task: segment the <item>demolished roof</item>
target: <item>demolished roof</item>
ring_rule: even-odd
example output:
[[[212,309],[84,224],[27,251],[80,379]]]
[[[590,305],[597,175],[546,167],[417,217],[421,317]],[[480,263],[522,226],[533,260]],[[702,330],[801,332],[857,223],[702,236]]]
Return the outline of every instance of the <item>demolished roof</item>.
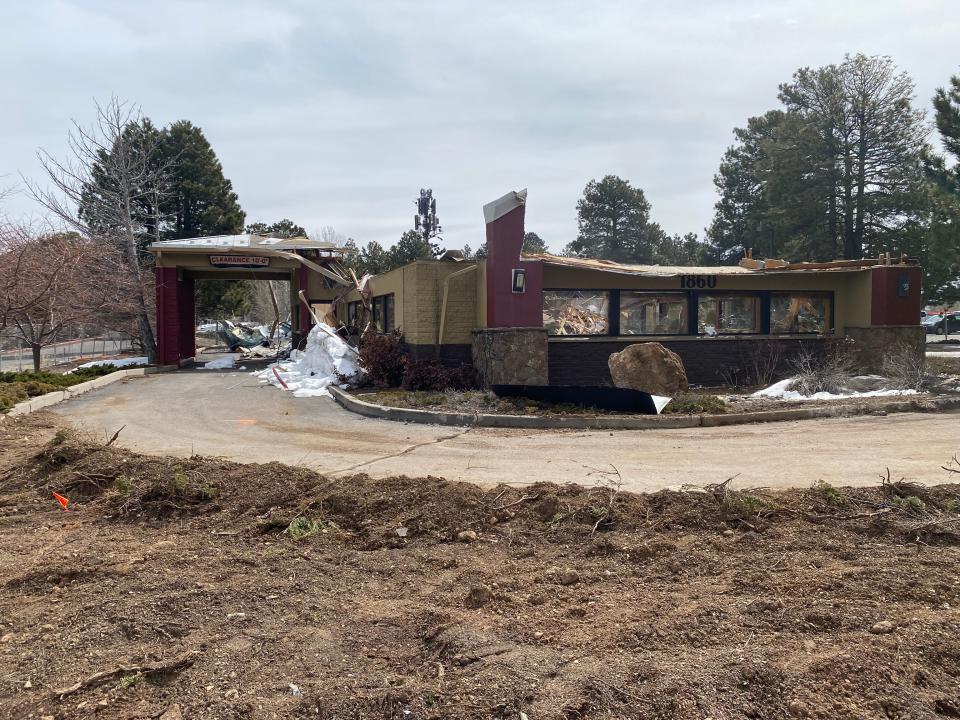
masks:
[[[906,263],[889,263],[881,259],[844,260],[816,263],[789,263],[778,260],[745,260],[738,266],[679,266],[626,264],[599,259],[559,256],[545,253],[523,253],[522,257],[527,260],[538,260],[547,265],[600,271],[613,273],[654,277],[669,277],[683,275],[740,275],[773,274],[818,271],[843,272],[857,272],[867,270],[876,265],[889,264],[908,264]]]
[[[210,250],[237,252],[253,252],[265,250],[301,250],[316,249],[332,254],[342,254],[342,249],[330,242],[313,240],[305,237],[277,238],[251,234],[239,234],[179,239],[154,242],[147,247],[152,253],[168,250],[200,252]]]

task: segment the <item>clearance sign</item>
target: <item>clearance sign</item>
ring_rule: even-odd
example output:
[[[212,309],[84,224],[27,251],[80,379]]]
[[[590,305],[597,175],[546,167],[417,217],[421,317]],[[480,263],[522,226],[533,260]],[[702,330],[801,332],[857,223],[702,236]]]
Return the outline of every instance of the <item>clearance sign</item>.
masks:
[[[261,268],[268,267],[270,263],[270,259],[266,257],[249,256],[239,255],[210,255],[209,259],[212,266],[218,268]]]

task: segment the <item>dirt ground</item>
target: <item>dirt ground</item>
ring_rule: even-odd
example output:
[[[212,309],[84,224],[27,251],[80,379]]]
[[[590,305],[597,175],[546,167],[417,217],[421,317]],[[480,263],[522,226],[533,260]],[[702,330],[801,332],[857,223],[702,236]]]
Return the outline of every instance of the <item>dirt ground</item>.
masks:
[[[88,440],[51,414],[40,413],[0,427],[0,718],[510,718],[960,718],[960,514],[960,485],[930,488],[894,483],[882,488],[839,489],[828,486],[770,494],[737,492],[719,484],[698,492],[620,493],[614,474],[589,491],[573,484],[486,488],[432,478],[325,478],[307,469],[274,464],[241,465],[217,459],[146,456]],[[69,511],[62,510],[51,493],[69,497]]]

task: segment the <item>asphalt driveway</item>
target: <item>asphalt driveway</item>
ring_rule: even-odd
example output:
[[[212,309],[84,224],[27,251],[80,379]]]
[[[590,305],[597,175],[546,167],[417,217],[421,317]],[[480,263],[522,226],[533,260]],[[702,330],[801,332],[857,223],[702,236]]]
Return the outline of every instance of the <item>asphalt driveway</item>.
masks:
[[[281,462],[309,467],[328,474],[427,475],[485,483],[530,483],[538,481],[594,483],[615,466],[623,477],[625,489],[644,491],[722,481],[737,474],[736,486],[806,487],[820,479],[836,484],[873,484],[888,466],[893,476],[933,483],[957,479],[940,468],[960,451],[960,417],[955,414],[903,414],[712,428],[642,431],[540,431],[428,426],[365,418],[346,411],[329,398],[293,398],[289,393],[261,384],[246,372],[193,370],[128,379],[60,404],[52,410],[87,431],[104,438],[124,426],[117,443],[130,449],[153,454],[220,456],[242,462]]]

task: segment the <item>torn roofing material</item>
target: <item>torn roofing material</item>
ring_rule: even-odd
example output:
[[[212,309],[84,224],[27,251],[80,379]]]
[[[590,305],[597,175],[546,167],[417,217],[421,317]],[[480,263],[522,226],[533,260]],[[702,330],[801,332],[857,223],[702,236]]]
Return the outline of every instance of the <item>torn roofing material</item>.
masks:
[[[313,240],[305,237],[283,238],[268,237],[252,234],[239,234],[169,240],[154,242],[147,248],[151,251],[158,252],[166,250],[189,251],[206,251],[212,249],[237,252],[267,250],[300,250],[315,249],[330,252],[338,252],[342,250],[332,243]]]
[[[771,261],[770,266],[760,265],[760,261],[756,261],[757,267],[729,266],[679,266],[623,264],[607,260],[559,256],[543,253],[523,253],[522,258],[528,260],[538,260],[546,265],[603,271],[613,273],[654,277],[669,277],[683,275],[734,275],[745,276],[761,274],[777,274],[815,271],[820,272],[858,272],[865,271],[881,263],[874,259],[868,259],[857,261],[837,261],[829,263],[784,263],[779,261],[774,265]]]

